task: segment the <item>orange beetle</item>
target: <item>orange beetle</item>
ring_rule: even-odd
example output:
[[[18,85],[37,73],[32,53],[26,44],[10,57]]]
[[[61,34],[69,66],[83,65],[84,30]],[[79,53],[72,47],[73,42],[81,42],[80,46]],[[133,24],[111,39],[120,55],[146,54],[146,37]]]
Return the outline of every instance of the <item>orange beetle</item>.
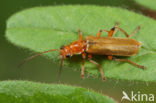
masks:
[[[126,31],[125,31],[119,27],[117,22],[116,25],[111,29],[109,31],[102,29],[95,35],[97,36],[87,36],[84,41],[80,29],[79,32],[79,40],[73,42],[68,45],[63,46],[59,49],[54,49],[42,52],[26,59],[19,65],[21,65],[27,61],[32,59],[37,56],[42,55],[42,54],[54,51],[58,51],[60,52],[61,60],[59,72],[59,75],[57,76],[60,76],[61,71],[64,59],[70,57],[75,54],[82,54],[83,61],[81,71],[81,78],[85,77],[84,76],[84,68],[86,56],[86,53],[88,53],[88,60],[99,68],[102,79],[103,80],[107,79],[104,76],[103,70],[101,66],[99,64],[92,60],[92,54],[101,55],[107,55],[109,60],[125,62],[128,62],[133,65],[138,67],[139,68],[144,69],[145,67],[135,63],[127,59],[118,59],[113,56],[132,56],[138,53],[140,46],[141,48],[141,43],[133,39],[130,39],[130,37],[134,35],[140,28],[140,26],[137,27],[137,28],[132,34],[128,35]],[[117,32],[115,31],[119,30],[128,38],[116,37],[111,37]],[[102,30],[108,33],[108,37],[101,37]]]

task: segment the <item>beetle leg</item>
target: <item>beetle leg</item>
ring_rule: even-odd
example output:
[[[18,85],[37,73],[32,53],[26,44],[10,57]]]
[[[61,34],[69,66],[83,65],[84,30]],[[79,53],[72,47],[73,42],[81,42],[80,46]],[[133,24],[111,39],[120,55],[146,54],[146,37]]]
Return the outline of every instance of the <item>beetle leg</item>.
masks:
[[[113,56],[107,56],[109,60],[112,60],[113,58]]]
[[[96,35],[96,37],[100,37],[103,30],[104,31],[108,33],[109,31],[102,29],[100,30],[99,31]]]
[[[79,34],[79,41],[82,41],[83,40],[82,33],[80,30],[78,30]]]
[[[88,60],[92,63],[94,64],[99,68],[101,76],[103,81],[107,80],[106,79],[104,76],[103,70],[101,66],[96,62],[92,60],[92,55],[90,53],[88,56]]]
[[[116,32],[118,27],[118,21],[115,26],[108,32],[108,37],[112,37]]]
[[[85,53],[82,53],[83,63],[82,62],[81,73],[81,77],[83,80],[84,76],[84,67],[86,55]]]
[[[61,73],[62,72],[62,68],[64,60],[64,58],[65,57],[61,56],[60,69],[59,67],[57,80],[59,83],[60,79]]]
[[[100,37],[103,30],[104,31],[108,33],[108,37],[112,37],[112,34],[113,36],[116,32],[116,27],[119,27],[118,26],[118,21],[115,26],[115,27],[113,27],[110,31],[103,29],[100,30],[96,35],[96,37]]]
[[[130,37],[127,32],[122,29],[118,27],[115,27],[119,30],[128,38]]]
[[[132,35],[131,33],[129,37],[135,36],[133,35],[138,32],[140,30],[141,26],[139,26],[133,31],[135,32],[132,32]]]
[[[130,60],[126,59],[119,59],[113,58],[110,60],[123,62],[128,62],[133,65],[139,67],[137,68],[145,69],[145,67],[141,65],[137,64]]]
[[[114,27],[109,31],[108,36],[108,37],[112,37],[116,32],[118,30],[120,30],[128,39],[130,37],[127,32],[122,29],[118,26],[118,22],[117,21],[115,27]],[[132,32],[132,34],[133,34],[133,33]]]
[[[115,27],[122,32],[127,38],[134,36],[134,34],[138,32],[140,28],[140,26],[139,26],[134,30],[135,31],[131,33],[133,34],[128,35],[128,33],[119,27]]]
[[[112,31],[112,34],[108,34],[108,38],[110,36],[111,37],[115,32],[115,28],[113,33]],[[109,60],[112,60],[113,56],[109,55],[110,56],[107,56]],[[117,25],[113,28],[118,27],[118,23],[115,24]],[[112,27],[111,31],[113,29]],[[111,32],[110,31],[110,33],[111,33]]]

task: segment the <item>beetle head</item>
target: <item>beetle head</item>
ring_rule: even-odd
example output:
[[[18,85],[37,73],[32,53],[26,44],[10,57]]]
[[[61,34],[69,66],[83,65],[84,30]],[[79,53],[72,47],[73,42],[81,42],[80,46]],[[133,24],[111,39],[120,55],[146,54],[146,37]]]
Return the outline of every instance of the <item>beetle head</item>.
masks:
[[[61,46],[60,51],[61,49],[60,55],[64,58],[69,58],[73,55],[72,54],[71,50],[69,46]]]

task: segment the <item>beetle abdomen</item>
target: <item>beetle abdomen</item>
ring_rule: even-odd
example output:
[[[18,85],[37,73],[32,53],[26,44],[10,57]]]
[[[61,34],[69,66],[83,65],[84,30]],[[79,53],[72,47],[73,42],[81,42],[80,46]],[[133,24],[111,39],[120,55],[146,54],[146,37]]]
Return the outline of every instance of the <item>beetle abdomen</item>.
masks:
[[[86,52],[89,53],[94,54],[105,55],[109,55],[124,56],[130,56],[134,55],[138,53],[140,46],[141,48],[141,43],[133,39],[126,38],[116,37],[100,37],[88,36],[86,37],[87,45]]]

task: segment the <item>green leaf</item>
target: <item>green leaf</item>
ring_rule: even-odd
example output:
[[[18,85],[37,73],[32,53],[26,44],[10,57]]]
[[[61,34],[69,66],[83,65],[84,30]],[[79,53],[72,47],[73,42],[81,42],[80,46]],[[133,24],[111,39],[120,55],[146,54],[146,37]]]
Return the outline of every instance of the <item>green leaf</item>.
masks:
[[[156,10],[156,6],[154,5],[156,5],[156,1],[154,0],[135,0],[136,2],[146,7],[151,9]]]
[[[108,97],[98,93],[83,88],[70,86],[68,85],[50,84],[37,83],[33,82],[25,81],[1,81],[0,84],[0,103],[114,103],[116,102],[112,99]]]
[[[129,59],[139,64],[147,67],[147,69],[145,70],[140,69],[128,63],[124,63],[112,61],[110,61],[104,56],[99,56],[97,55],[92,58],[96,61],[103,67],[104,73],[107,78],[122,79],[128,80],[151,81],[156,81],[156,62],[155,64],[156,58],[156,42],[155,38],[156,28],[156,21],[147,17],[135,13],[130,11],[118,8],[105,7],[95,6],[76,6],[65,6],[43,7],[38,7],[22,11],[14,15],[7,20],[7,25],[6,36],[9,41],[18,46],[26,48],[36,52],[40,52],[45,51],[51,49],[59,49],[62,45],[66,45],[73,41],[78,39],[78,34],[77,30],[80,29],[83,33],[83,37],[88,36],[86,35],[91,35],[95,36],[98,31],[102,29],[110,30],[114,25],[117,20],[119,22],[119,26],[129,33],[132,33],[138,25],[142,25],[141,30],[137,33],[132,38],[142,42],[142,47],[137,55],[130,57],[126,57]],[[70,59],[66,59],[64,65],[73,69],[79,70],[80,72],[82,61],[82,55],[77,56],[75,55]],[[89,74],[95,77],[101,76],[97,67],[86,60],[85,71]],[[60,63],[60,58],[57,58],[58,52],[53,52],[45,54],[45,55],[57,63]],[[116,36],[125,37],[121,32],[117,32]],[[102,36],[106,36],[105,32]]]

